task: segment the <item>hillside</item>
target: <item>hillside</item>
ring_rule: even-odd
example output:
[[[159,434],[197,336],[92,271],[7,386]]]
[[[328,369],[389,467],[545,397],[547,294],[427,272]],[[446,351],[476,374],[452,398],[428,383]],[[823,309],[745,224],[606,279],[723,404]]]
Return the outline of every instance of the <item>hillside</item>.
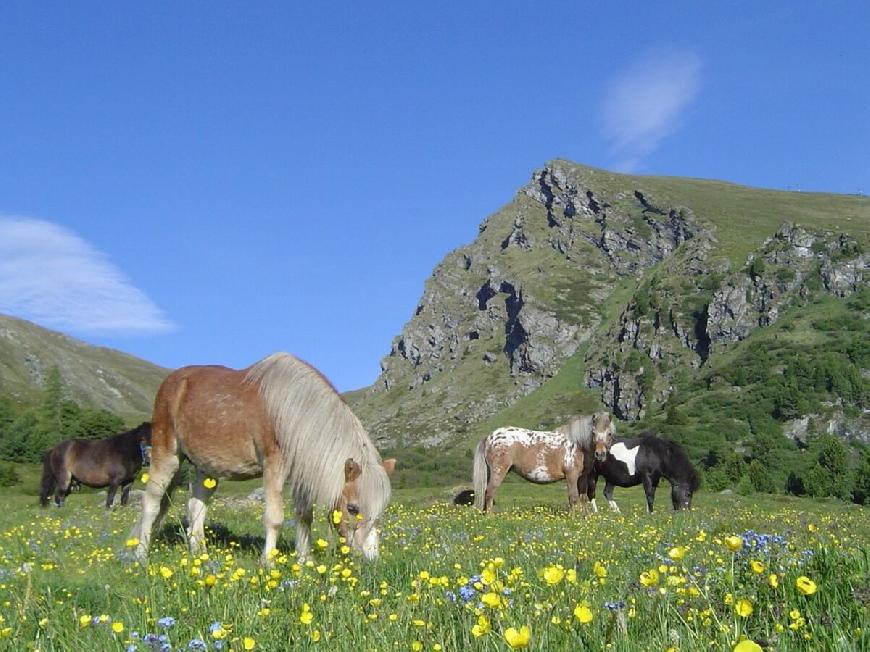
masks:
[[[20,403],[32,403],[42,390],[48,371],[57,366],[68,397],[83,406],[108,410],[129,421],[150,417],[155,393],[167,370],[119,351],[92,346],[62,334],[42,328],[29,322],[0,314],[0,392]]]
[[[801,323],[798,354],[824,347],[825,332],[798,317],[819,302],[848,316],[849,340],[867,338],[867,303],[853,299],[867,284],[870,200],[866,197],[764,190],[715,181],[622,175],[558,160],[539,170],[505,207],[483,220],[477,240],[446,255],[428,280],[417,308],[382,362],[382,372],[374,386],[349,394],[350,402],[384,447],[438,446],[451,452],[459,467],[472,442],[495,425],[551,426],[572,413],[604,405],[615,412],[629,431],[664,416],[666,406],[699,403],[698,393],[714,371],[739,354],[743,342],[787,323]],[[816,400],[829,403],[827,412],[845,411],[853,417],[847,429],[866,434],[866,358],[859,352],[842,363],[858,374],[858,395],[842,397],[829,390]]]

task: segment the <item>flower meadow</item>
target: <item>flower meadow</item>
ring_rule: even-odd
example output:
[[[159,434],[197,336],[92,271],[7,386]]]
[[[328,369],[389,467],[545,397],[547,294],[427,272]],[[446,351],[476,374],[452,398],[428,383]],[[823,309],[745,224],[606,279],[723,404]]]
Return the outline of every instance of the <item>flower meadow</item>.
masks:
[[[381,525],[381,559],[365,564],[338,541],[328,542],[325,513],[320,512],[313,560],[301,564],[293,552],[291,520],[270,569],[257,564],[262,539],[260,503],[218,493],[212,503],[208,552],[192,557],[185,547],[181,517],[184,494],[178,494],[168,523],[157,537],[147,566],[126,561],[127,534],[138,514],[138,506],[104,512],[95,496],[71,496],[65,507],[40,510],[32,497],[9,496],[0,519],[0,649],[29,650],[410,650],[565,650],[584,649],[685,651],[692,650],[870,650],[868,512],[863,508],[786,499],[761,505],[749,499],[699,495],[692,513],[643,512],[638,504],[619,514],[568,515],[558,495],[532,486],[507,487],[497,513],[484,515],[473,509],[401,494],[395,496]]]

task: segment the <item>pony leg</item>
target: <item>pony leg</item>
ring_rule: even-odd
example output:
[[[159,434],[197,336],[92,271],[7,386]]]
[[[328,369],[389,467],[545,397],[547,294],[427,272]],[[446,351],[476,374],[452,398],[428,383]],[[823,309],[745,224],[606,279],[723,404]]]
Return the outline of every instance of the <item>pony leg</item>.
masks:
[[[596,491],[597,477],[592,473],[586,474],[586,490],[585,492],[592,509],[593,513],[597,513],[598,509],[595,496],[596,496]]]
[[[121,505],[125,507],[128,503],[130,490],[132,486],[132,482],[124,486],[122,491],[121,500]]]
[[[655,494],[658,483],[658,479],[646,474],[643,478],[643,487],[645,492],[647,505],[649,514],[653,512],[653,507]]]
[[[615,486],[609,482],[607,482],[605,487],[604,494],[612,511],[620,514],[620,509],[616,503],[613,499],[613,491]]]
[[[168,509],[171,491],[177,482],[177,475],[180,465],[180,460],[174,451],[166,455],[153,458],[149,480],[146,485],[142,501],[142,512],[139,520],[130,533],[130,538],[139,540],[134,552],[137,559],[142,560],[146,558],[155,522],[159,527]]]
[[[301,494],[294,495],[296,526],[296,538],[295,545],[300,563],[308,560],[311,547],[311,527],[313,515],[313,507],[307,495]]]
[[[56,483],[56,478],[51,463],[51,454],[50,452],[44,456],[43,465],[43,471],[39,499],[41,507],[46,507],[49,502],[49,496],[55,491]]]
[[[575,511],[578,500],[580,496],[579,488],[580,478],[576,473],[568,472],[566,476],[567,491],[568,495],[569,511],[571,514]],[[585,503],[583,507],[585,510]]]
[[[116,493],[119,485],[114,481],[110,483],[107,493],[106,505],[106,509],[111,509],[113,506]]]
[[[284,480],[283,465],[274,458],[265,460],[263,476],[264,498],[265,506],[264,513],[265,541],[260,563],[268,566],[271,565],[271,558],[276,547],[279,533],[284,518],[283,499],[283,490]],[[312,516],[310,507],[307,513],[309,533]],[[297,535],[297,549],[302,556],[300,541],[301,537]]]
[[[484,496],[484,512],[488,512],[492,511],[496,491],[504,479],[510,467],[501,465],[496,463],[491,466],[489,472],[489,476]]]
[[[190,489],[191,496],[187,503],[189,524],[188,531],[188,537],[189,547],[192,554],[197,554],[205,543],[204,524],[207,511],[207,503],[217,487],[208,488],[203,484],[208,475],[197,468]]]
[[[59,507],[63,505],[65,498],[71,493],[72,479],[72,474],[67,470],[63,470],[57,478],[57,481],[54,498],[55,504]]]

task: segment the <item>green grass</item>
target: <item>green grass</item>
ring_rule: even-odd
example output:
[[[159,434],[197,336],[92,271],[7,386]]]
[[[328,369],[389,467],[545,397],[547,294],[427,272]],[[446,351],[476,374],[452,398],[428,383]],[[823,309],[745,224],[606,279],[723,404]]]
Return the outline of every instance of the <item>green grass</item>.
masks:
[[[529,650],[575,649],[660,650],[730,649],[742,635],[777,650],[862,650],[870,643],[867,628],[869,510],[836,502],[698,493],[692,513],[674,513],[668,509],[667,487],[661,487],[657,513],[646,515],[641,490],[617,490],[623,515],[603,511],[588,517],[566,514],[564,487],[506,483],[497,495],[497,514],[449,506],[450,488],[397,490],[382,523],[381,560],[371,565],[327,548],[316,552],[312,566],[297,565],[292,550],[292,528],[285,528],[273,572],[257,568],[262,539],[262,506],[242,498],[256,483],[223,483],[210,510],[209,555],[193,559],[186,553],[181,532],[181,492],[146,567],[124,564],[116,557],[137,514],[136,507],[105,513],[92,495],[72,495],[63,509],[39,509],[33,496],[11,491],[2,495],[6,508],[0,515],[1,650],[100,650],[149,649],[142,641],[146,633],[165,634],[175,650],[187,649],[193,639],[207,640],[209,651],[217,648],[210,628],[217,622],[224,649],[243,650],[246,640],[257,650],[437,650],[508,650],[508,628],[530,627]],[[787,545],[732,555],[723,539],[749,530],[786,537]],[[817,592],[804,597],[795,586],[800,575],[815,581]],[[753,613],[745,619],[734,613],[737,600],[749,600]],[[315,525],[315,538],[328,536],[321,512]],[[606,601],[625,601],[625,607],[612,613],[604,606]],[[463,586],[473,599],[451,601]],[[654,587],[644,586],[653,570],[659,575]],[[760,575],[750,570],[752,560],[765,565]],[[158,620],[170,615],[176,622],[163,628]],[[768,585],[769,574],[777,574],[778,588]],[[299,616],[310,611],[311,623],[302,623]]]

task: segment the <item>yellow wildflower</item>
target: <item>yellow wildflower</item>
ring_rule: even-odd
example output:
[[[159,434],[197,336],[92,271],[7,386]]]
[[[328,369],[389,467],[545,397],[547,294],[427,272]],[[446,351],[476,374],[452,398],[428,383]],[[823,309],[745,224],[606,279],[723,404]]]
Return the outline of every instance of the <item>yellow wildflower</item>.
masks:
[[[648,587],[653,587],[657,585],[659,580],[659,576],[658,572],[654,569],[648,570],[650,571],[642,572],[640,576],[640,582],[643,586]]]
[[[523,625],[519,630],[513,627],[508,628],[504,633],[505,639],[512,649],[524,648],[524,647],[528,646],[530,638],[530,630],[527,625]]]
[[[122,622],[117,621],[113,623],[111,627],[113,632],[118,633],[122,633],[124,630],[124,626]]]
[[[488,634],[491,630],[491,624],[489,620],[486,616],[482,615],[478,618],[478,622],[472,628],[472,633],[475,637],[479,637]]]
[[[544,568],[543,577],[547,584],[552,586],[558,584],[564,578],[565,572],[563,568],[559,565],[554,565]]]
[[[141,476],[141,482],[146,485],[150,477],[150,473],[144,472]]]
[[[805,576],[801,576],[796,579],[796,587],[801,594],[806,595],[810,595],[814,594],[817,590],[816,584],[812,580]]]
[[[763,573],[765,569],[765,565],[761,561],[757,560],[752,560],[750,564],[750,568],[754,573],[759,574]]]
[[[593,615],[591,610],[588,605],[584,604],[578,604],[575,608],[573,612],[576,619],[582,624],[587,624],[593,620]]]
[[[668,556],[672,559],[676,561],[680,561],[684,558],[687,551],[687,548],[683,546],[679,546],[669,549]]]
[[[741,617],[746,618],[750,616],[753,612],[753,606],[751,602],[747,599],[741,599],[737,600],[734,606],[735,612]]]
[[[724,542],[729,551],[736,552],[740,550],[743,546],[743,541],[741,537],[733,535],[725,538]]]
[[[217,485],[217,480],[213,478],[209,477],[208,477],[203,480],[203,486],[208,489],[214,489]]]
[[[770,587],[775,589],[778,588],[779,584],[779,580],[778,575],[774,574],[770,574],[768,578],[768,583]]]
[[[255,649],[256,642],[254,638],[250,637],[245,637],[243,640],[243,649],[249,651]]]
[[[748,639],[744,639],[738,643],[733,647],[732,652],[762,652],[762,647],[753,641]]]

